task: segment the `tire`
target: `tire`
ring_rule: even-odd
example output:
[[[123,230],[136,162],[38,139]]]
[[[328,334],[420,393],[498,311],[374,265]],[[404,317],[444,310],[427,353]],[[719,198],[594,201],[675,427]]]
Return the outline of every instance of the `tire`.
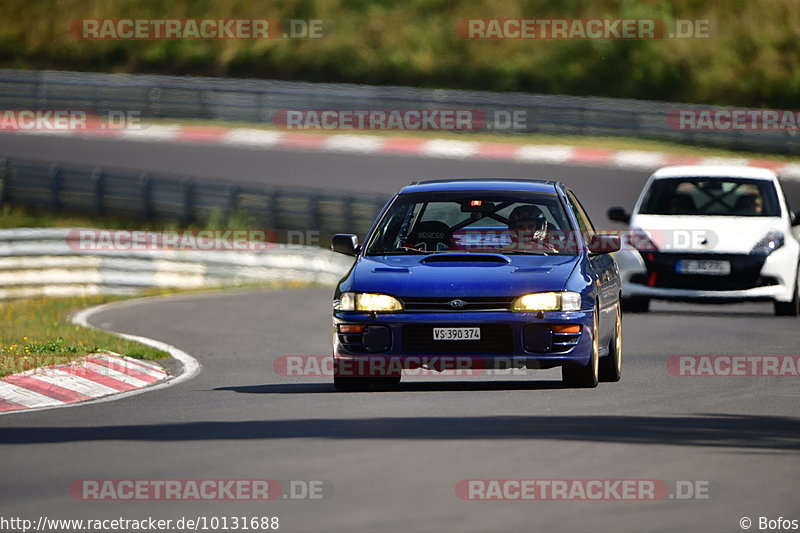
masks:
[[[604,382],[618,382],[621,377],[622,351],[622,315],[619,305],[617,308],[615,330],[614,336],[609,347],[609,354],[605,357],[601,358],[599,362],[599,381]]]
[[[649,311],[650,299],[646,297],[631,297],[627,298],[622,298],[622,309],[624,312],[637,313],[645,313]]]
[[[599,312],[595,308],[592,335],[592,349],[589,363],[583,366],[577,365],[566,365],[562,367],[562,380],[565,386],[580,388],[593,388],[597,387],[599,380],[599,326],[598,328]]]
[[[368,378],[348,377],[338,377],[334,376],[334,385],[337,391],[342,392],[366,392],[369,388],[370,382]]]
[[[782,302],[774,301],[774,312],[775,316],[796,316],[800,315],[800,280],[795,279],[794,298],[789,302]],[[800,277],[800,267],[798,267],[798,277]]]
[[[398,385],[401,381],[402,375],[392,375],[390,376],[378,377],[370,378],[370,382],[375,384],[384,385]]]
[[[334,385],[337,391],[344,392],[363,392],[369,390],[370,380],[368,377],[354,376],[352,370],[348,371],[341,368],[341,364],[339,360],[334,358],[333,372],[334,374]]]

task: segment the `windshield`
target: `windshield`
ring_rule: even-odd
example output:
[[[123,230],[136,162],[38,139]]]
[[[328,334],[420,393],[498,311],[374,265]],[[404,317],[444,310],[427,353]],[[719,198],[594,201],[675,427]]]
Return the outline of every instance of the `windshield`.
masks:
[[[381,219],[367,247],[366,255],[453,253],[465,253],[476,252],[575,255],[577,249],[566,213],[557,195],[544,193],[449,192],[445,193],[417,193],[400,195]]]
[[[765,180],[755,180],[736,178],[697,178],[659,179],[653,182],[645,197],[639,210],[639,214],[670,215],[770,217],[780,216],[780,207],[773,183]]]

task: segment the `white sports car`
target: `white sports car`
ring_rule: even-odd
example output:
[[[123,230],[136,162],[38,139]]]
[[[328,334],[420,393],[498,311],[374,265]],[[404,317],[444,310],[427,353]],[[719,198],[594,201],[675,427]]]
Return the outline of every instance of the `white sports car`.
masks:
[[[609,219],[629,223],[628,245],[616,255],[623,282],[623,309],[635,312],[647,312],[651,299],[714,303],[748,301],[773,301],[776,315],[797,316],[800,312],[799,280],[800,246],[798,235],[800,212],[792,213],[775,172],[763,168],[731,166],[673,166],[657,170],[648,180],[631,215],[619,206],[608,210]]]

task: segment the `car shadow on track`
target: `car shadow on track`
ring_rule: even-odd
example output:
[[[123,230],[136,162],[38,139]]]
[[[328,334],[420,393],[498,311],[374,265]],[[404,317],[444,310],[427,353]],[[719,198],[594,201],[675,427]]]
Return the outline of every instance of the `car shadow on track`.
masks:
[[[759,313],[746,311],[738,311],[734,310],[728,311],[693,311],[652,310],[645,314],[636,314],[633,316],[650,316],[695,318],[693,317],[714,318],[754,319],[771,319],[776,318],[772,312]],[[797,320],[793,317],[786,317],[787,318]]]
[[[790,417],[716,414],[700,414],[695,416],[609,416],[595,415],[565,416],[409,416],[358,418],[329,418],[263,420],[171,422],[165,423],[91,426],[3,427],[0,433],[0,444],[31,444],[100,441],[187,442],[202,441],[301,439],[335,439],[435,440],[510,439],[566,441],[707,447],[764,452],[800,452],[800,419]]]
[[[548,390],[565,388],[561,381],[437,381],[415,382],[411,381],[392,386],[373,384],[368,392],[412,392],[463,391],[475,392],[486,391],[536,390]],[[332,383],[327,383],[297,383],[223,387],[212,389],[216,391],[228,391],[251,394],[291,394],[336,393]]]
[[[774,318],[773,306],[768,303],[755,303],[699,304],[664,302],[659,302],[646,313],[628,313],[627,316],[645,316],[652,315],[662,317],[695,317],[718,318],[740,318],[769,319]]]

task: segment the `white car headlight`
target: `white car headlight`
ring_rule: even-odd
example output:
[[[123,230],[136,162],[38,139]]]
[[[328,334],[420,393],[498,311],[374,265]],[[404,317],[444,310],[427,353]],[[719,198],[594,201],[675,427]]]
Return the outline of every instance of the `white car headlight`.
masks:
[[[784,245],[784,234],[780,231],[772,229],[753,247],[750,253],[753,254],[764,255],[768,255]]]
[[[514,300],[511,310],[521,312],[550,311],[579,311],[581,308],[581,297],[579,293],[573,292],[545,292],[541,293],[533,293],[524,295]]]
[[[339,310],[344,311],[386,312],[403,311],[402,303],[397,299],[389,295],[373,293],[362,293],[346,292],[341,294]]]

